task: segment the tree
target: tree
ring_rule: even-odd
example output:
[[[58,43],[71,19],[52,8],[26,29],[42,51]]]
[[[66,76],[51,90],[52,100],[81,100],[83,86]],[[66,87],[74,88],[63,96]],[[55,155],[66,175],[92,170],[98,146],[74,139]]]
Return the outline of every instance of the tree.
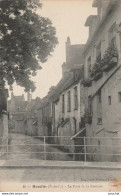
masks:
[[[42,8],[42,4],[37,0],[0,0],[0,86],[5,87],[6,81],[9,86],[13,87],[12,86],[15,81],[19,85],[25,88],[25,91],[34,91],[35,87],[34,82],[31,80],[31,76],[36,76],[37,70],[41,69],[40,63],[46,62],[48,58],[54,50],[55,47],[58,42],[56,35],[55,27],[52,26],[52,22],[47,18],[45,18],[37,14],[37,10]]]

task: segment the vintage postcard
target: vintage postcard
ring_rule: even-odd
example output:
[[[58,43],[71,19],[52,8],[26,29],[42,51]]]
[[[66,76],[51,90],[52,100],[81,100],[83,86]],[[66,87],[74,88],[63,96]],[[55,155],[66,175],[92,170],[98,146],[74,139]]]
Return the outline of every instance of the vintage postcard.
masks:
[[[0,192],[58,192],[121,192],[121,0],[18,0],[0,0]]]

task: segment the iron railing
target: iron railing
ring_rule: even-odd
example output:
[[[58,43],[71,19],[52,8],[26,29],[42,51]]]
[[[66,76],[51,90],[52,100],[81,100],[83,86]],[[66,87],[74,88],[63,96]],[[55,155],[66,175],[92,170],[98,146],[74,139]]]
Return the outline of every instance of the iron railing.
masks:
[[[4,160],[2,159],[9,160],[13,159],[16,160],[27,160],[25,159],[30,160],[36,159],[43,160],[68,160],[70,161],[75,160],[86,161],[84,162],[91,161],[104,161],[102,162],[109,161],[114,162],[121,161],[121,137],[77,137],[73,139],[69,136],[29,136],[17,134],[20,136],[14,137],[15,136],[4,137],[0,137],[0,160]],[[21,155],[25,155],[22,159]]]

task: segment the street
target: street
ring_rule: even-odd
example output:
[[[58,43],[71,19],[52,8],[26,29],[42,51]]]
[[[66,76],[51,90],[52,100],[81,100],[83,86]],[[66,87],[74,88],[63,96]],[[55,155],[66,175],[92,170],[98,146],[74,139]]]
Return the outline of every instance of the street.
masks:
[[[88,169],[82,168],[78,169],[74,168],[60,168],[44,167],[46,168],[40,167],[33,167],[23,168],[25,167],[19,168],[12,167],[10,168],[2,168],[1,166],[0,171],[0,182],[8,181],[14,182],[12,181],[25,182],[73,182],[92,181],[111,181],[117,179],[121,179],[121,170],[108,170]]]
[[[47,151],[51,151],[62,153],[61,155],[56,155],[55,158],[48,156],[50,159],[54,159],[54,161],[50,161],[50,166],[48,166],[44,167],[40,165],[41,166],[31,166],[33,162],[34,163],[33,159],[34,160],[41,162],[44,158],[43,154],[37,153],[25,153],[28,152],[38,152],[43,151],[43,146],[34,145],[32,148],[30,144],[43,144],[43,141],[38,139],[33,138],[30,136],[28,136],[20,134],[10,134],[9,137],[11,137],[9,141],[9,150],[7,150],[11,153],[8,155],[8,161],[3,165],[7,165],[6,167],[2,166],[0,168],[0,182],[8,181],[31,182],[71,182],[92,181],[109,181],[121,178],[121,169],[117,170],[113,169],[101,169],[77,167],[68,167],[64,166],[59,167],[53,166],[52,165],[56,164],[56,160],[63,160],[63,166],[64,164],[64,160],[71,160],[67,155],[65,156],[62,152],[57,149],[52,147],[52,148],[48,146]],[[25,166],[25,162],[29,162],[30,167]],[[16,166],[18,162],[18,167],[13,165],[12,162],[16,162]],[[23,144],[29,144],[27,145],[21,145]],[[14,154],[16,153],[22,153],[20,154]],[[74,164],[76,163],[78,162],[74,162]]]
[[[63,152],[59,150],[55,147],[52,147],[46,143],[46,150],[44,147],[44,142],[38,138],[34,138],[30,136],[22,134],[12,133],[10,133],[9,136],[9,145],[8,150],[9,154],[8,156],[8,160],[13,159],[17,159],[22,160],[20,159],[27,160],[36,159],[41,160],[45,160],[46,157],[46,160],[64,160],[62,161],[68,160],[72,160],[72,158]],[[43,153],[46,151],[50,153],[45,153],[47,154]],[[49,152],[53,152],[54,153],[51,153]]]

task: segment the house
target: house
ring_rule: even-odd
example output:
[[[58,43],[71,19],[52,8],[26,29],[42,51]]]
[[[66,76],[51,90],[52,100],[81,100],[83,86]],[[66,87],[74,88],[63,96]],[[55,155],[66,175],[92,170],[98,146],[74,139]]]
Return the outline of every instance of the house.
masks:
[[[92,6],[97,9],[97,15],[92,15],[88,17],[86,21],[85,26],[89,27],[89,37],[84,49],[83,53],[85,57],[84,68],[84,79],[82,83],[84,85],[86,92],[86,107],[85,114],[86,132],[86,136],[91,138],[86,140],[88,145],[96,145],[92,147],[87,147],[88,153],[90,153],[87,158],[99,161],[117,161],[121,159],[120,155],[115,155],[121,151],[120,139],[116,139],[121,136],[121,16],[121,0],[100,0],[94,0]]]
[[[25,134],[32,136],[37,136],[38,134],[38,119],[37,110],[39,107],[41,103],[41,99],[37,97],[36,99],[32,99],[32,96],[29,92],[28,97],[28,103],[26,109],[26,111],[24,115],[24,130]]]
[[[19,96],[15,96],[12,91],[11,95],[11,99],[8,101],[8,105],[9,119],[9,132],[24,133],[24,115],[26,111],[26,106],[27,108],[28,101],[25,101],[25,99],[24,95]]]
[[[84,65],[83,67],[84,60],[82,55],[84,47],[84,45],[83,44],[75,45],[71,45],[70,39],[68,36],[66,44],[66,60],[67,61],[62,64],[62,78],[59,82],[55,88],[55,98],[53,99],[54,115],[53,114],[54,120],[53,128],[55,139],[55,141],[61,145],[62,146],[67,150],[71,152],[76,153],[80,151],[80,148],[75,146],[77,143],[77,137],[80,136],[81,130],[82,127],[84,129],[83,123],[81,120],[84,114],[84,91],[83,93],[84,88],[81,84],[81,80],[83,79],[84,71]],[[82,132],[84,133],[82,136],[86,133]],[[72,139],[69,138],[72,137]]]
[[[42,102],[39,107],[38,110],[37,114],[38,118],[38,135],[41,136],[52,136],[52,125],[51,110],[51,104],[48,98],[48,96],[47,96],[43,98],[42,101]],[[47,142],[47,139],[46,140]]]

